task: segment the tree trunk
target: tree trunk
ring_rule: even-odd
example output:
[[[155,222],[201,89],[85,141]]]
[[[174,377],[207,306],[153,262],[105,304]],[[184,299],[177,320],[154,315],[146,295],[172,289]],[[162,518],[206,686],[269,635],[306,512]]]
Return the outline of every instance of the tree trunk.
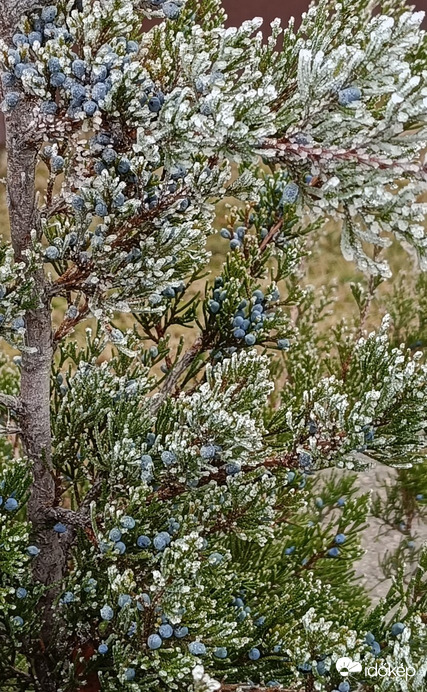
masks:
[[[52,585],[63,577],[65,565],[65,557],[57,534],[46,523],[46,510],[55,505],[55,484],[51,466],[50,377],[51,365],[53,353],[50,300],[47,293],[44,273],[42,268],[33,272],[31,277],[34,283],[34,308],[25,314],[26,346],[32,349],[22,353],[21,387],[20,400],[22,409],[21,418],[22,439],[26,455],[32,463],[33,480],[28,508],[28,518],[32,526],[32,542],[40,549],[40,553],[33,561],[34,580],[47,586]],[[37,227],[37,210],[35,206],[35,170],[37,150],[36,143],[28,138],[31,131],[32,105],[23,100],[14,110],[6,115],[7,177],[8,201],[12,241],[16,261],[25,261],[25,251],[30,245],[31,231]],[[52,604],[56,594],[56,588],[48,589],[39,604],[41,628],[41,641],[34,660],[36,674],[43,691],[52,692],[57,688],[51,675],[49,663],[51,650],[56,643],[57,629]]]

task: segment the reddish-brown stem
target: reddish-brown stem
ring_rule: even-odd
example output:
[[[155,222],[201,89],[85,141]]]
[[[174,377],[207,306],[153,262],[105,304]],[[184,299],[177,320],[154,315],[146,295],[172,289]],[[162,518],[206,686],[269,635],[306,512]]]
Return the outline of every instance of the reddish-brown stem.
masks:
[[[304,158],[315,162],[333,160],[352,161],[357,164],[366,166],[382,170],[394,170],[399,169],[404,173],[410,173],[412,177],[418,174],[421,179],[427,180],[427,170],[426,166],[418,165],[405,160],[401,160],[393,161],[388,159],[380,158],[368,153],[364,153],[353,149],[344,149],[332,146],[328,147],[324,147],[320,144],[310,145],[299,144],[288,140],[278,140],[266,139],[263,144],[263,149],[277,152],[279,158],[282,158],[286,155],[300,159]]]
[[[270,230],[267,235],[263,240],[259,248],[261,254],[267,246],[274,237],[277,232],[279,231],[283,224],[283,219],[280,219]]]

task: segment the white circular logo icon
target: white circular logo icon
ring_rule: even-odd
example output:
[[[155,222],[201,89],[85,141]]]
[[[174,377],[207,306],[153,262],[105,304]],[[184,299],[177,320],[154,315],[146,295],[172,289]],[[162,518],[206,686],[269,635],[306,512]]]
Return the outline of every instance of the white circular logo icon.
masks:
[[[336,667],[339,673],[344,677],[346,677],[354,673],[359,673],[362,671],[362,667],[361,663],[357,661],[353,661],[350,657],[343,657],[338,659],[336,663]]]

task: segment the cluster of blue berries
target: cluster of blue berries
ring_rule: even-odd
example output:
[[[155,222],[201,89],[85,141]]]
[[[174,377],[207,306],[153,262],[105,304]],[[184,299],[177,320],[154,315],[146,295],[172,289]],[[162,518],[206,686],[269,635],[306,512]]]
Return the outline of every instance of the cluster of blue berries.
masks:
[[[246,226],[239,226],[235,229],[230,232],[227,228],[223,228],[220,232],[220,235],[224,238],[230,240],[229,246],[231,250],[235,250],[241,248],[246,234],[248,230]]]
[[[72,76],[66,76],[57,64],[47,65],[52,73],[50,77],[50,85],[54,88],[59,88],[65,91],[69,104],[68,115],[73,118],[82,112],[88,117],[93,117],[97,111],[101,110],[107,97],[113,86],[111,72],[113,68],[123,70],[124,65],[130,62],[131,58],[139,49],[138,43],[132,40],[128,41],[124,38],[118,40],[123,45],[125,54],[119,54],[109,45],[104,53],[101,64],[90,66],[87,62],[76,55],[71,64]]]
[[[31,79],[34,85],[43,87],[46,79],[52,91],[50,99],[42,102],[40,111],[46,115],[56,115],[58,108],[54,90],[59,89],[65,94],[68,105],[67,115],[72,119],[83,113],[88,117],[93,117],[97,111],[101,110],[107,97],[113,86],[111,72],[113,68],[123,71],[125,66],[139,49],[138,42],[121,37],[117,38],[117,48],[109,44],[103,47],[101,58],[95,65],[90,65],[75,53],[71,53],[71,76],[61,60],[54,56],[49,58],[46,65],[46,75],[40,75],[32,58],[32,50],[44,45],[51,39],[62,39],[67,45],[72,45],[75,40],[67,28],[62,17],[58,16],[58,8],[52,5],[42,9],[41,15],[34,15],[31,19],[31,30],[28,34],[16,33],[13,37],[14,47],[9,49],[7,59],[9,70],[3,77],[3,85],[10,89],[17,85],[25,73],[31,74]],[[164,103],[164,95],[150,81],[141,100],[141,105],[146,105],[151,113],[159,113]],[[177,19],[180,13],[180,1],[151,0],[161,8],[166,18]],[[14,109],[22,96],[19,91],[7,91],[4,104],[7,109]]]
[[[9,49],[7,58],[10,71],[4,73],[2,77],[3,85],[8,88],[13,88],[25,74],[31,75],[32,80],[40,86],[45,82],[38,73],[35,64],[31,62],[31,49],[45,44],[51,39],[61,38],[66,44],[70,45],[74,42],[74,38],[58,17],[58,9],[54,4],[42,9],[41,14],[30,17],[31,29],[28,34],[20,33],[13,34],[12,41],[15,47]],[[5,102],[6,108],[11,109],[17,105],[20,99],[20,92],[9,91],[5,96]],[[56,114],[57,106],[54,100],[42,102],[41,110],[46,114]],[[48,68],[49,72],[53,74],[60,71],[60,64],[57,58],[52,57],[49,61]]]
[[[106,552],[112,547],[114,552],[120,555],[124,554],[127,548],[125,543],[121,540],[122,536],[122,533],[118,527],[114,527],[109,533],[109,539],[112,544],[107,544],[101,543],[100,548],[101,552]]]
[[[221,311],[222,303],[223,303],[227,296],[227,292],[224,288],[224,281],[221,277],[217,277],[214,283],[213,298],[209,301],[208,306],[210,313],[214,315]]]
[[[188,636],[189,631],[187,626],[180,625],[173,627],[165,616],[162,616],[162,623],[159,627],[156,633],[150,634],[147,640],[147,645],[150,650],[156,650],[160,648],[165,640],[171,639],[173,637],[180,640]]]
[[[94,166],[94,170],[99,176],[104,171],[109,170],[114,166],[114,174],[129,185],[137,182],[137,177],[131,170],[131,164],[128,158],[119,154],[114,147],[114,140],[112,135],[105,131],[100,131],[89,142],[92,153],[99,157]],[[109,200],[104,199],[99,193],[90,198],[77,193],[71,200],[71,205],[76,214],[86,214],[90,212],[103,219],[110,213],[111,209],[116,211],[121,209],[127,201],[123,192],[119,192]],[[92,245],[103,244],[101,229],[98,227],[92,240]],[[134,261],[139,259],[141,255],[139,248],[134,247],[130,254],[129,261]],[[99,243],[94,242],[95,237],[99,237]]]
[[[327,551],[327,556],[333,558],[337,558],[340,554],[340,550],[337,546],[341,545],[346,541],[346,537],[344,533],[340,533],[335,536],[334,541],[337,545],[332,547]]]
[[[242,591],[240,596],[233,599],[232,604],[236,611],[236,620],[240,623],[247,619],[246,618],[250,616],[251,610],[250,606],[245,606],[243,598],[244,593]]]
[[[114,174],[128,185],[135,185],[138,181],[138,177],[133,170],[129,158],[120,154],[115,148],[115,142],[113,136],[105,130],[92,137],[89,144],[93,154],[99,157],[94,166],[94,172],[100,175],[105,171],[114,168]],[[177,181],[186,175],[186,169],[180,164],[176,164],[171,168],[169,180],[160,185],[159,180],[154,175],[145,187],[146,191],[143,198],[143,202],[148,211],[155,209],[158,205],[162,196],[175,193],[178,188]],[[85,199],[80,195],[76,195],[72,202],[73,209],[78,213],[91,210],[102,218],[106,216],[110,207],[116,210],[120,210],[126,202],[126,197],[121,191],[109,202],[97,196],[92,200]],[[185,287],[181,283],[176,286],[167,287],[161,294],[167,298],[173,298],[181,293]],[[130,252],[127,259],[128,262],[137,261],[141,256],[140,248],[134,247]],[[178,202],[177,212],[182,213],[187,210],[191,202],[187,197]],[[161,107],[165,98],[159,93],[158,97]],[[176,230],[171,228],[169,239],[175,236]],[[148,103],[150,108],[154,107],[149,100]],[[163,298],[158,295],[158,303]]]
[[[94,172],[100,176],[105,171],[113,169],[114,177],[119,177],[127,186],[134,185],[138,182],[138,177],[132,169],[131,161],[116,150],[114,138],[110,133],[103,131],[92,137],[89,143],[92,154],[98,157],[94,165]],[[75,194],[71,201],[71,205],[76,214],[86,216],[91,213],[103,219],[110,214],[120,212],[128,200],[123,191],[117,192],[110,196],[101,196],[98,191],[93,191],[89,194]],[[148,211],[156,208],[164,193],[171,194],[177,190],[176,180],[185,175],[186,171],[183,166],[177,164],[171,168],[171,179],[161,187],[153,178],[142,200]],[[184,292],[185,286],[182,281],[175,285],[167,286],[161,293],[154,293],[149,297],[149,301],[153,306],[161,303],[163,298],[170,299],[178,297]],[[91,237],[91,247],[101,248],[104,244],[105,227],[101,225],[96,227]],[[129,251],[125,260],[127,264],[137,262],[142,256],[141,248],[134,246]],[[185,198],[180,201],[177,212],[185,212],[190,203],[190,199]],[[170,237],[175,235],[177,229],[171,228]]]
[[[15,33],[12,38],[14,48],[9,49],[8,56],[10,65],[14,68],[7,80],[6,86],[14,86],[13,77],[20,79],[24,71],[29,67],[28,58],[30,48],[37,44],[41,46],[45,44],[49,39],[61,37],[67,44],[71,44],[74,39],[68,30],[58,22],[58,11],[56,6],[52,5],[42,9],[41,15],[34,15],[30,18],[31,30],[28,34],[20,33]]]
[[[63,157],[54,152],[53,148],[49,145],[46,145],[41,152],[41,157],[46,163],[52,174],[58,175],[64,171],[65,161]]]
[[[110,543],[100,542],[100,550],[103,554],[107,552],[111,549],[116,553],[120,555],[124,554],[126,552],[127,548],[126,544],[122,541],[123,534],[123,530],[130,531],[134,529],[136,525],[136,521],[132,516],[125,515],[120,518],[120,527],[116,526],[111,529],[108,536]]]
[[[251,300],[242,299],[233,315],[231,324],[233,337],[239,342],[244,341],[245,345],[252,346],[256,344],[260,332],[265,326],[264,324],[267,319],[275,315],[269,311],[270,306],[269,302],[277,300],[280,295],[276,289],[267,301],[262,290],[256,289],[252,294]],[[224,287],[224,281],[222,277],[216,277],[214,284],[212,299],[209,300],[208,305],[209,312],[213,315],[217,314],[223,309],[223,304],[227,297],[227,291]],[[289,340],[282,338],[277,340],[277,345],[280,350],[285,350],[289,348]]]
[[[8,61],[11,71],[6,73],[3,79],[4,86],[11,88],[23,77],[25,72],[31,73],[31,79],[40,86],[44,85],[46,78],[52,91],[50,100],[41,103],[41,112],[46,115],[56,115],[58,108],[54,91],[59,88],[65,96],[68,107],[67,115],[73,119],[82,113],[88,117],[93,117],[97,111],[101,110],[107,97],[113,86],[111,72],[113,68],[123,71],[125,65],[131,61],[133,55],[139,51],[139,44],[135,41],[121,37],[117,40],[118,52],[110,45],[104,45],[101,60],[94,65],[89,64],[75,53],[71,53],[70,73],[58,57],[53,56],[47,61],[45,78],[37,72],[35,64],[31,62],[31,48],[38,44],[42,45],[49,39],[62,36],[69,45],[75,41],[67,29],[54,23],[57,16],[57,8],[53,6],[43,10],[41,15],[33,19],[33,31],[28,34],[16,34],[13,38],[15,48],[9,50]],[[164,96],[158,91],[154,91],[151,83],[142,99],[143,105],[147,104],[150,111],[157,114],[164,102]],[[5,100],[6,108],[14,108],[20,100],[20,92],[8,91]],[[166,3],[166,12],[173,14],[173,3]],[[52,18],[51,22],[46,20]]]
[[[257,333],[264,328],[264,322],[268,316],[266,309],[267,306],[264,293],[258,289],[253,292],[251,304],[244,300],[241,301],[235,314],[232,321],[233,335],[237,340],[244,340],[248,346],[253,346],[257,340]]]
[[[380,654],[381,652],[381,647],[372,632],[368,632],[365,637],[365,641],[371,648],[372,653],[376,656]]]
[[[143,534],[138,536],[136,543],[139,548],[144,549],[149,549],[151,545],[156,552],[162,552],[170,545],[172,538],[180,529],[180,523],[175,518],[171,518],[168,523],[168,527],[166,531],[160,531],[152,539],[148,536]]]
[[[170,300],[179,297],[185,290],[185,285],[182,281],[178,285],[166,287],[162,292],[162,296],[167,299]]]

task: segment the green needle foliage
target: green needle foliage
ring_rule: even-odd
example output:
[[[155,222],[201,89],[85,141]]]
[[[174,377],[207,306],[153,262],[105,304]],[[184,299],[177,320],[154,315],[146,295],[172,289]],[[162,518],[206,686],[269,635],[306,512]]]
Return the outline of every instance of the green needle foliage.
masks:
[[[47,180],[22,245],[10,205],[13,250],[7,238],[0,247],[0,334],[19,355],[0,360],[1,468],[0,531],[0,689],[5,692],[250,691],[397,692],[424,690],[427,680],[427,550],[416,543],[416,529],[427,516],[426,448],[427,372],[423,349],[427,342],[427,239],[424,231],[426,174],[423,151],[427,144],[427,37],[420,27],[422,17],[399,0],[385,2],[379,12],[370,0],[318,0],[303,17],[299,29],[274,22],[267,43],[262,39],[260,18],[226,30],[220,0],[65,0],[23,16],[14,34],[0,43],[0,57],[7,129],[12,135],[25,113],[38,170]],[[358,317],[342,321],[332,285],[308,286],[304,275],[322,262],[319,230],[332,218],[340,228],[343,257],[354,262],[366,277],[351,286]],[[402,537],[397,553],[387,555],[383,567],[393,584],[378,604],[362,586],[356,572],[364,535],[374,517]],[[397,467],[377,496],[359,492],[356,474],[375,461],[384,467]],[[387,249],[394,240],[408,250],[417,268],[382,285],[391,275]],[[43,311],[52,311],[51,368],[39,369],[43,331],[33,332]],[[217,244],[222,266],[214,266],[207,244],[228,201]],[[36,375],[50,395],[29,409],[26,398]],[[340,674],[335,662],[345,656],[362,665],[349,679]],[[410,676],[369,676],[375,665],[410,670]],[[10,166],[19,165],[14,136],[8,135]],[[155,17],[158,24],[147,30],[145,20]],[[372,327],[374,302],[380,315]]]

